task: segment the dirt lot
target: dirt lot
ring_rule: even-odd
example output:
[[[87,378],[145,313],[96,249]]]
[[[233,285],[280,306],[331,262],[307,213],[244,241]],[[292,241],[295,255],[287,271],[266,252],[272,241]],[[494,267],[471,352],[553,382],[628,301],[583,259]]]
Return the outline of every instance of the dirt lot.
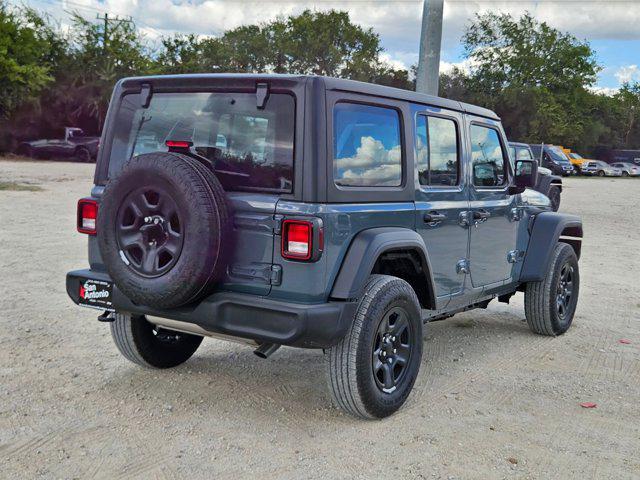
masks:
[[[521,294],[509,305],[499,304],[427,326],[424,359],[416,387],[405,408],[388,420],[372,422],[357,421],[332,408],[325,384],[321,352],[283,348],[267,361],[256,358],[248,347],[207,339],[191,361],[171,371],[145,371],[123,360],[112,343],[107,325],[96,322],[96,312],[74,306],[65,294],[64,272],[86,265],[86,239],[75,231],[75,202],[90,191],[93,166],[67,163],[0,161],[0,477],[9,478],[260,478],[438,478],[448,479],[529,478],[640,478],[640,320],[638,235],[640,231],[640,180],[568,179],[561,210],[583,215],[586,235],[581,263],[582,291],[574,326],[563,338],[548,338],[532,335],[525,324]],[[581,409],[579,402],[597,402],[596,409]],[[17,191],[16,185],[42,187]],[[631,344],[618,343],[625,337]]]

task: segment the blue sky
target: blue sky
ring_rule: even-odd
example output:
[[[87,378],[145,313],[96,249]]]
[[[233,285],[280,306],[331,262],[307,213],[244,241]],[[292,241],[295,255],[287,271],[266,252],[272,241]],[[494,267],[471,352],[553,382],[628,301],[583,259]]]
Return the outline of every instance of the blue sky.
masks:
[[[95,18],[96,14],[107,12],[111,15],[131,15],[151,42],[161,34],[177,32],[192,32],[205,35],[215,35],[227,29],[241,25],[266,21],[280,15],[296,14],[306,8],[318,10],[341,9],[349,11],[352,20],[379,33],[386,51],[383,57],[391,63],[406,68],[417,62],[422,0],[320,0],[312,1],[280,0],[276,1],[258,0],[25,0],[27,4],[49,13],[64,23],[68,17],[66,12],[74,10],[89,18]],[[465,27],[475,14],[489,11],[510,13],[518,16],[527,11],[553,26],[590,42],[603,69],[595,86],[606,93],[617,89],[623,81],[640,80],[640,0],[445,0],[442,54],[442,69],[450,68],[454,64],[465,66],[459,41]]]

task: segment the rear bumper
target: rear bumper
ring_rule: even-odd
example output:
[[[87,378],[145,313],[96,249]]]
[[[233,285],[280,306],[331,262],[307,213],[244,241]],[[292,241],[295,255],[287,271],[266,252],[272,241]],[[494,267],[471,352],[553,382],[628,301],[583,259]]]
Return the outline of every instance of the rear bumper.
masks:
[[[113,307],[117,312],[160,317],[195,324],[210,332],[220,334],[254,340],[260,343],[271,343],[308,348],[326,348],[336,344],[345,334],[350,325],[356,310],[356,302],[331,302],[319,304],[301,304],[274,300],[259,296],[229,292],[216,292],[195,304],[170,310],[160,310],[145,306],[134,304],[113,285]],[[112,282],[106,273],[86,269],[69,272],[66,278],[67,293],[74,303],[78,304],[80,279],[91,279]]]

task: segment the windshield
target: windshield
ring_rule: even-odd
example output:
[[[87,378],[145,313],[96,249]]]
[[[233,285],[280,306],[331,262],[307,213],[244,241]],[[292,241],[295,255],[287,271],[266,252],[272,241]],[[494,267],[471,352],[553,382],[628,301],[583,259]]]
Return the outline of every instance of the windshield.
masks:
[[[562,150],[559,147],[555,146],[547,146],[547,151],[551,158],[553,160],[560,163],[567,163],[568,161],[566,156]]]
[[[295,102],[292,96],[285,94],[271,94],[264,108],[258,110],[254,93],[155,93],[152,98],[148,108],[141,108],[139,94],[126,95],[123,99],[118,112],[111,151],[109,157],[109,176],[117,173],[128,159],[141,154],[168,150],[164,143],[168,140],[192,142],[194,152],[210,162],[226,190],[262,190],[291,192],[293,184],[293,149]]]

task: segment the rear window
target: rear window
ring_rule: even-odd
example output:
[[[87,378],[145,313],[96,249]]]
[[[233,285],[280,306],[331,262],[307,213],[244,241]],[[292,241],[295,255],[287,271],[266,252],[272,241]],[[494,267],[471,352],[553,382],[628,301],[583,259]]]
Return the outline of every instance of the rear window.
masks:
[[[123,99],[118,113],[109,160],[109,176],[117,173],[128,159],[140,154],[168,150],[164,143],[168,140],[191,141],[195,152],[211,162],[220,181],[226,190],[262,190],[282,192],[291,192],[293,187],[293,164],[295,101],[290,94],[271,94],[264,109],[257,109],[255,93],[201,93],[157,93],[153,95],[148,108],[141,108],[139,94],[126,95]]]

